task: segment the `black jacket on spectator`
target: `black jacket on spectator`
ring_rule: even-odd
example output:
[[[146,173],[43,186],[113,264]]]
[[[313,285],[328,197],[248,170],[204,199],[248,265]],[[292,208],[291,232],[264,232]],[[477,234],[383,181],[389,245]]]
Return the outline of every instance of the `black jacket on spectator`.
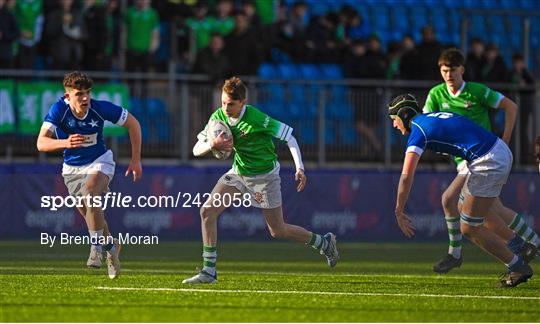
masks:
[[[13,57],[13,44],[18,38],[20,33],[15,16],[4,7],[0,9],[0,68],[11,68]]]
[[[230,66],[229,75],[255,75],[260,62],[261,57],[259,47],[256,36],[250,28],[240,33],[234,31],[225,38],[225,52]]]
[[[399,74],[402,79],[416,80],[421,78],[420,73],[420,68],[419,70],[420,65],[418,53],[416,48],[408,51],[403,54],[400,61],[400,70]]]
[[[417,48],[418,57],[417,61],[421,63],[419,66],[420,76],[421,79],[430,80],[440,80],[440,73],[438,65],[438,60],[442,50],[442,47],[438,41],[435,40],[431,41],[425,41],[421,42]]]
[[[227,75],[230,65],[227,57],[223,51],[216,53],[209,48],[211,47],[206,47],[199,52],[197,56],[193,71],[195,73],[208,75],[212,80],[214,82],[219,82],[224,79]]]
[[[49,53],[53,60],[53,68],[58,69],[80,69],[83,57],[83,41],[86,37],[86,28],[81,12],[75,9],[65,13],[61,8],[51,13],[47,18],[45,30],[49,40]],[[71,21],[68,25],[64,20],[65,15],[71,15]]]
[[[465,79],[469,81],[478,82],[482,80],[482,70],[486,63],[486,59],[482,56],[479,57],[471,53],[469,53],[466,60],[465,69]]]
[[[482,81],[487,82],[502,83],[510,81],[510,75],[505,63],[500,55],[495,58],[494,62],[487,62],[482,70]]]

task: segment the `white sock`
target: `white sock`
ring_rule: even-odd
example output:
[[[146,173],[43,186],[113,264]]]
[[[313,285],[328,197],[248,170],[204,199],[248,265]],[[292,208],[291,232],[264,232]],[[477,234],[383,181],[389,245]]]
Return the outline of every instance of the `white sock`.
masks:
[[[98,242],[103,235],[103,228],[102,230],[92,231],[94,230],[89,230],[91,241],[94,241]],[[102,245],[100,244],[92,244],[92,248],[95,248],[98,253],[102,253]]]

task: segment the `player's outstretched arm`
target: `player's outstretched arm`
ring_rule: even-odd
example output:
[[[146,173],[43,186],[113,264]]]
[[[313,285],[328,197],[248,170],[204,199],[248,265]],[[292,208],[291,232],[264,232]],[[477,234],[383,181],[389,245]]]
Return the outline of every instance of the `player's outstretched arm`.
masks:
[[[304,189],[307,182],[307,177],[305,174],[301,153],[299,146],[295,137],[291,135],[287,143],[294,161],[296,169],[295,176],[295,180],[298,181],[297,192],[299,192]]]
[[[413,236],[415,229],[409,217],[405,214],[404,209],[406,204],[413,184],[415,171],[420,157],[417,153],[410,152],[406,154],[401,175],[399,182],[397,193],[395,213],[398,224],[403,233],[409,238]]]
[[[503,110],[505,115],[505,119],[504,130],[502,137],[503,141],[507,144],[509,144],[515,124],[517,113],[518,108],[515,102],[510,99],[506,97],[500,101],[499,108]]]
[[[132,115],[128,114],[127,120],[122,126],[128,129],[131,145],[132,156],[125,174],[126,177],[131,173],[133,176],[133,181],[139,180],[142,176],[141,153],[141,145],[142,141],[141,128],[139,123],[137,119]]]
[[[51,152],[66,149],[78,148],[83,144],[84,140],[84,136],[79,134],[74,134],[70,135],[67,139],[54,139],[52,131],[46,128],[41,128],[40,132],[38,136],[36,145],[39,152]]]

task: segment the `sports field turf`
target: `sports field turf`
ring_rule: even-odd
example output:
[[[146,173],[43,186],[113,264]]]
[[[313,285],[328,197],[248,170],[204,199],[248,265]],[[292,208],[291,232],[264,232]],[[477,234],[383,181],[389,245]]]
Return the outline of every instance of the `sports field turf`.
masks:
[[[200,243],[162,242],[156,246],[126,246],[121,255],[123,274],[115,281],[108,279],[105,268],[96,270],[84,268],[89,248],[80,246],[51,248],[39,246],[37,242],[0,242],[1,321],[16,322],[22,321],[41,322],[61,321],[74,322],[138,322],[142,321],[177,322],[347,322],[378,321],[495,322],[540,322],[540,260],[533,261],[533,268],[538,274],[532,280],[515,288],[501,289],[495,287],[498,276],[505,268],[472,245],[464,246],[464,265],[447,275],[437,275],[431,272],[431,265],[446,249],[445,244],[369,244],[347,243],[338,244],[343,260],[333,269],[328,269],[322,256],[309,248],[289,243],[221,243],[218,252],[219,283],[215,285],[195,286],[181,285],[181,279],[194,274],[201,261]]]

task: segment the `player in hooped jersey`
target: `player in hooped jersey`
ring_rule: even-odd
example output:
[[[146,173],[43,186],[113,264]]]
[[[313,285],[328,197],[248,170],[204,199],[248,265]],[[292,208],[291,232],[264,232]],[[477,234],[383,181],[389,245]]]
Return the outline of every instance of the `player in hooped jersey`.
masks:
[[[505,124],[502,139],[508,146],[511,137],[516,117],[517,107],[515,103],[498,92],[494,91],[482,84],[463,81],[464,65],[464,58],[460,51],[453,47],[442,52],[438,61],[440,72],[444,82],[431,89],[424,105],[423,112],[452,112],[466,117],[487,130],[491,131],[491,124],[489,116],[489,110],[501,109],[505,116]],[[459,229],[459,218],[458,201],[460,201],[460,192],[465,182],[468,171],[465,160],[455,155],[454,160],[457,165],[458,174],[442,195],[442,203],[449,236],[449,243],[448,254],[433,265],[433,271],[440,273],[446,273],[455,267],[459,267],[462,262],[462,234]],[[502,222],[497,224],[487,221],[486,226],[509,226],[516,233],[507,240],[509,248],[516,253],[520,253],[528,263],[535,257],[540,241],[538,236],[519,214],[505,207],[497,198],[493,205],[491,213],[498,215],[507,225]],[[500,230],[505,233],[505,228]]]
[[[501,237],[484,224],[485,220],[502,221],[497,217],[490,214],[490,210],[497,199],[510,173],[513,157],[509,148],[502,140],[465,117],[448,112],[421,114],[416,99],[411,95],[399,95],[388,105],[388,111],[394,125],[404,136],[410,132],[401,176],[398,184],[395,212],[399,227],[408,238],[414,236],[414,226],[404,210],[409,196],[418,162],[423,152],[427,150],[460,157],[466,161],[469,171],[463,189],[464,200],[460,212],[460,231],[474,243],[500,260],[507,266],[508,272],[499,282],[500,287],[513,287],[528,280],[533,274],[532,268],[518,255],[511,251]],[[514,233],[507,227],[501,227],[507,231],[503,235],[510,236]]]
[[[114,175],[115,165],[112,152],[106,147],[103,137],[103,129],[105,121],[109,121],[117,125],[127,128],[129,133],[132,151],[132,157],[125,175],[133,174],[133,181],[139,180],[142,175],[141,156],[141,129],[138,121],[125,109],[109,102],[91,99],[91,89],[94,82],[85,73],[74,71],[65,75],[63,82],[65,93],[50,109],[46,116],[37,140],[37,147],[39,151],[48,152],[63,150],[64,158],[62,173],[69,194],[73,196],[97,196],[108,190],[108,185]],[[117,278],[120,271],[120,263],[119,259],[120,245],[117,239],[113,240],[105,219],[103,211],[100,207],[86,204],[86,200],[82,200],[85,205],[78,210],[85,220],[91,237],[96,242],[106,242],[106,244],[92,244],[87,266],[101,268],[102,260],[102,252],[106,250],[107,256],[108,274],[111,279]],[[60,133],[66,136],[55,136]]]
[[[210,197],[200,211],[203,242],[203,269],[195,276],[185,279],[182,283],[195,284],[217,283],[216,261],[217,257],[217,219],[224,210],[224,203],[214,203],[226,194],[233,196],[235,193],[250,194],[252,206],[260,208],[264,217],[272,237],[285,239],[310,245],[326,257],[328,265],[332,267],[338,262],[339,256],[336,245],[336,236],[332,233],[328,233],[324,236],[310,232],[301,227],[286,223],[283,218],[279,166],[273,142],[273,137],[286,142],[292,155],[296,168],[295,178],[298,182],[297,191],[303,191],[307,180],[298,143],[292,134],[293,128],[270,117],[253,106],[246,104],[247,88],[239,78],[234,77],[225,81],[222,90],[222,106],[211,115],[210,120],[221,120],[229,126],[233,135],[233,139],[226,139],[223,133],[211,142],[207,141],[206,131],[208,126],[198,135],[198,141],[193,149],[194,156],[201,156],[215,149],[221,151],[235,151],[233,167],[221,177],[215,186]]]

